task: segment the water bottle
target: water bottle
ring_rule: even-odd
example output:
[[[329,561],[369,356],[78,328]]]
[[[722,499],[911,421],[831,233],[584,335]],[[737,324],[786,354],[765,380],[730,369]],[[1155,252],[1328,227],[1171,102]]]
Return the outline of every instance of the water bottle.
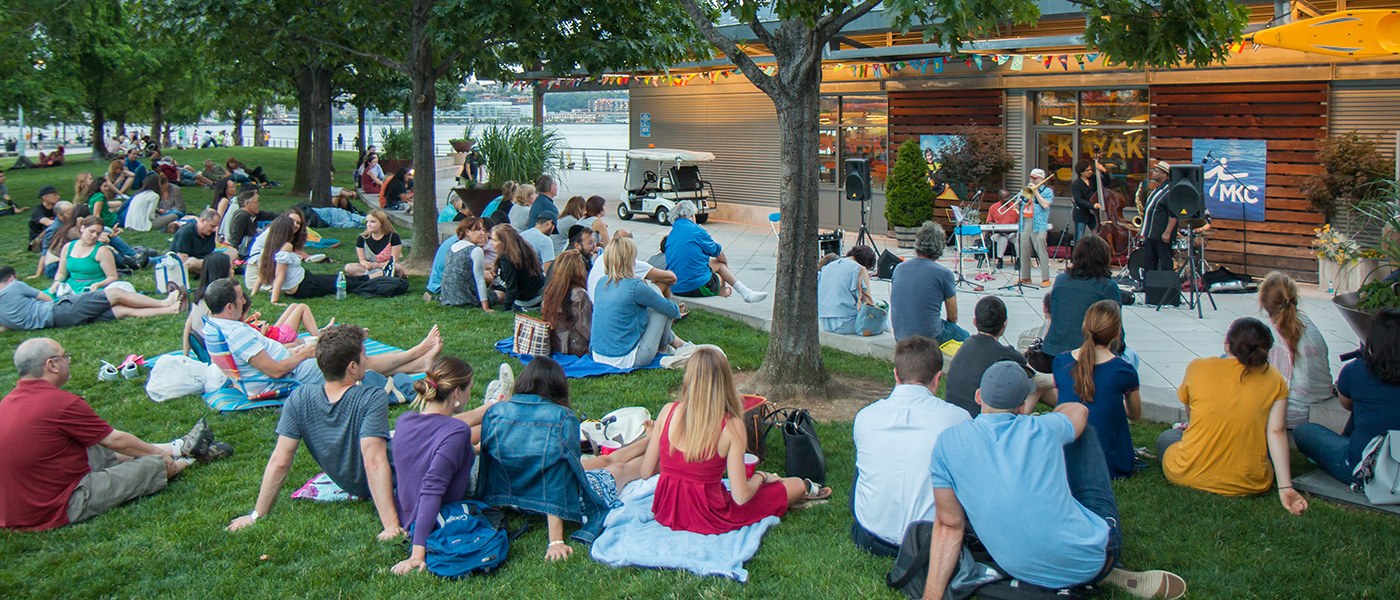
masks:
[[[335,297],[338,301],[344,299],[346,294],[346,284],[344,272],[338,273],[335,283]]]

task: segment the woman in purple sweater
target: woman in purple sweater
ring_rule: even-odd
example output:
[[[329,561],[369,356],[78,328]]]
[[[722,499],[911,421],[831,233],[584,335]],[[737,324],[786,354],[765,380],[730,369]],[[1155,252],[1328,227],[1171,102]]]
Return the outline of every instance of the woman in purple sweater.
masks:
[[[480,425],[484,408],[465,413],[463,409],[469,399],[473,375],[472,367],[462,359],[446,356],[438,359],[423,379],[415,382],[416,398],[412,406],[419,411],[406,413],[397,419],[393,448],[393,462],[397,480],[397,498],[401,523],[411,524],[412,549],[410,557],[392,567],[393,573],[401,575],[425,569],[426,540],[436,527],[436,520],[441,506],[465,499],[468,494],[471,467],[475,458],[473,450],[473,424]]]

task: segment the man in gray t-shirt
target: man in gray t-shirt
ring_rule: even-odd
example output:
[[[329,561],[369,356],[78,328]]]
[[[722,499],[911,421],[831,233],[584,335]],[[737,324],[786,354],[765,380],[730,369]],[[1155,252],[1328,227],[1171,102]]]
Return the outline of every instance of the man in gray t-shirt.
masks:
[[[383,542],[403,535],[395,504],[391,466],[388,451],[389,428],[387,415],[388,395],[381,386],[361,384],[366,372],[365,329],[350,325],[338,325],[324,329],[317,343],[316,362],[325,377],[325,385],[301,385],[286,402],[277,426],[278,441],[265,469],[254,510],[230,523],[228,531],[236,531],[251,525],[270,511],[291,467],[298,446],[303,442],[322,470],[345,491],[358,497],[372,499],[383,528],[378,537]]]
[[[974,417],[981,413],[981,407],[977,404],[975,396],[983,375],[990,366],[1000,361],[1012,361],[1023,367],[1027,365],[1025,357],[998,340],[1006,328],[1007,310],[1003,300],[994,296],[985,296],[975,305],[973,322],[978,332],[964,341],[954,357],[948,370],[944,394],[948,402],[965,409]],[[1039,389],[1029,397],[1028,401],[1039,400],[1043,392]],[[1047,401],[1053,401],[1054,388],[1050,387]]]
[[[7,265],[0,265],[0,330],[15,330],[28,331],[51,327],[60,328],[120,318],[152,316],[178,313],[181,309],[181,291],[173,291],[163,300],[111,287],[66,297],[56,301],[48,295],[16,279],[15,269]]]
[[[905,261],[896,266],[891,277],[890,318],[891,327],[896,341],[915,335],[936,339],[941,344],[951,340],[967,340],[968,332],[957,325],[958,315],[954,273],[936,262],[941,257],[946,242],[942,227],[934,223],[927,223],[917,234],[915,244],[916,257]],[[942,314],[946,307],[946,319]]]

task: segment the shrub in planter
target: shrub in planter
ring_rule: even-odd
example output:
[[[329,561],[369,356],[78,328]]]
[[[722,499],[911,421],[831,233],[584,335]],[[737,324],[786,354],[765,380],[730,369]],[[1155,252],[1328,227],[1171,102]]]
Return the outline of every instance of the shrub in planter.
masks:
[[[1380,153],[1375,142],[1353,131],[1344,135],[1319,139],[1320,149],[1317,156],[1323,167],[1323,173],[1311,176],[1304,183],[1303,192],[1313,206],[1324,213],[1330,221],[1342,209],[1374,201],[1383,195],[1383,186],[1376,186],[1377,182],[1384,181],[1393,171],[1393,162]]]
[[[895,161],[885,186],[886,198],[884,214],[891,227],[914,228],[933,218],[933,209],[936,196],[927,179],[928,168],[916,139],[909,138],[899,146]]]
[[[408,167],[412,165],[413,153],[413,133],[411,128],[396,129],[392,128],[381,129],[381,148],[380,152],[381,166],[387,174],[391,174],[401,167]]]
[[[551,160],[563,143],[563,139],[556,131],[539,129],[529,126],[493,125],[483,130],[474,147],[480,154],[487,173],[486,188],[497,189],[507,180],[531,184],[540,175],[556,173],[555,167]]]

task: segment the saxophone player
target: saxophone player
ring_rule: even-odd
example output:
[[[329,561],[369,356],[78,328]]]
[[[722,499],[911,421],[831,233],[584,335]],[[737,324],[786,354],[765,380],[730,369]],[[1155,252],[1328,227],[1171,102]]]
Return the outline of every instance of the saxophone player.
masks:
[[[1029,172],[1028,183],[1017,195],[1020,208],[1020,237],[1018,247],[1018,258],[1020,262],[1020,283],[1025,284],[1031,283],[1030,273],[1032,249],[1040,261],[1041,287],[1049,287],[1052,283],[1049,274],[1049,259],[1047,247],[1047,239],[1049,227],[1049,212],[1053,198],[1053,191],[1045,182],[1046,174],[1044,170],[1037,168]]]

